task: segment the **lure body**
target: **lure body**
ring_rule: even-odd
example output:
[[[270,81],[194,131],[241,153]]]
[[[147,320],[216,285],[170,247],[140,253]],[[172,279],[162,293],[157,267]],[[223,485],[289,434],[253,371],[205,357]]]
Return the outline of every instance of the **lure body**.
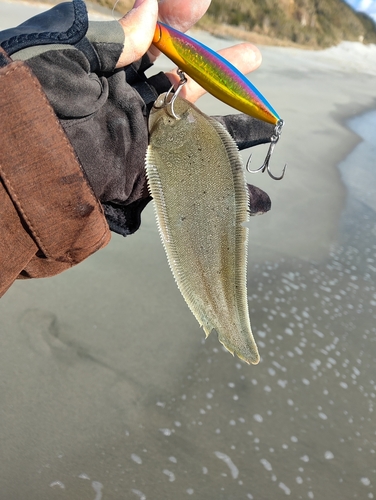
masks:
[[[276,124],[281,119],[270,104],[251,82],[226,59],[203,44],[165,24],[158,22],[156,28],[153,40],[153,44],[176,64],[181,70],[185,72],[207,91],[223,102],[244,113],[269,123]]]
[[[163,94],[156,100],[149,119],[150,142],[146,158],[146,167],[149,189],[154,200],[159,229],[170,266],[178,286],[189,307],[208,336],[212,328],[217,331],[220,342],[232,353],[249,363],[258,364],[259,356],[250,325],[246,286],[247,242],[248,229],[243,226],[248,219],[248,196],[241,158],[234,141],[225,129],[213,119],[205,115],[189,102],[177,96],[173,106],[179,118],[175,118],[171,115],[169,106],[163,106],[164,98]]]

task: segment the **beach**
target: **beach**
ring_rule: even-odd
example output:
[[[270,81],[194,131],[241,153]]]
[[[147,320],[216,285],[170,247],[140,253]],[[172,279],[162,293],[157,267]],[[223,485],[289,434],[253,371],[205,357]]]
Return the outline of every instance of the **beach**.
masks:
[[[287,162],[286,177],[278,183],[263,174],[247,175],[247,180],[267,191],[272,200],[272,211],[249,221],[248,292],[251,321],[261,357],[260,365],[249,366],[224,351],[213,331],[207,340],[176,287],[159,236],[151,202],[143,213],[141,230],[126,239],[114,234],[108,246],[76,267],[54,278],[16,282],[0,301],[1,369],[0,482],[1,500],[25,499],[30,500],[170,500],[192,498],[207,500],[357,499],[376,499],[376,222],[375,117],[376,47],[347,42],[320,52],[281,47],[260,47],[264,63],[249,77],[287,122],[270,164],[277,175]],[[0,30],[19,22],[47,7],[0,1]],[[234,112],[209,95],[200,99],[196,105],[209,116]],[[191,34],[216,50],[236,42],[192,30]],[[266,145],[253,148],[252,169],[262,164],[267,149]],[[148,73],[166,70],[173,66],[162,56]],[[241,153],[246,161],[250,150]]]

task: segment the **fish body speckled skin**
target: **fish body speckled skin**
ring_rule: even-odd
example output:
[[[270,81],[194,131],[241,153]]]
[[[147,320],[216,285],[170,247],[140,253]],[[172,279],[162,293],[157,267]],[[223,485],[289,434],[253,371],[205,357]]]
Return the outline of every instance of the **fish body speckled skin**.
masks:
[[[258,364],[259,354],[252,334],[249,316],[246,287],[247,241],[248,231],[244,224],[248,219],[248,196],[241,157],[234,141],[225,129],[213,119],[205,115],[189,102],[178,97],[173,104],[178,120],[171,113],[170,106],[163,106],[164,95],[160,95],[149,117],[150,142],[146,158],[146,168],[150,192],[154,200],[159,230],[169,263],[179,289],[191,310],[207,335],[215,328],[219,341],[231,352],[248,363]]]

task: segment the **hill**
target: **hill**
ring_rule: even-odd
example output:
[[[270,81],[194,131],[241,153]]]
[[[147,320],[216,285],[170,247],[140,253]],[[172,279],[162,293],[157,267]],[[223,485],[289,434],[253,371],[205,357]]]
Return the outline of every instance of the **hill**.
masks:
[[[363,14],[355,12],[348,4],[341,0],[213,0],[204,22],[213,25],[217,24],[230,26],[264,36],[311,47],[326,47],[337,44],[344,40],[368,43],[376,43],[376,25],[371,18]]]
[[[376,43],[376,25],[370,17],[356,12],[342,0],[213,0],[207,13],[197,26],[219,36],[228,36],[251,41],[260,44],[287,45],[295,45],[313,48],[321,48],[335,45],[344,40],[351,41],[360,41],[366,43]],[[116,10],[121,13],[127,12],[133,5],[133,0],[120,0],[116,6]],[[92,2],[109,8],[113,8],[114,0],[92,0]]]

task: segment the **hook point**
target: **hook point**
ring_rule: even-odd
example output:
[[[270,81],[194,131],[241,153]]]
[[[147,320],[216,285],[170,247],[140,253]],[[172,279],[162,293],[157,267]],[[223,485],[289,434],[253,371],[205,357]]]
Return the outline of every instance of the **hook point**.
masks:
[[[246,165],[246,169],[249,173],[253,173],[264,172],[267,170],[268,174],[272,179],[276,180],[280,180],[284,177],[287,166],[286,163],[284,167],[281,176],[275,176],[271,171],[269,163],[275,146],[279,140],[283,125],[284,125],[284,122],[281,118],[277,123],[274,129],[274,133],[271,138],[269,148],[263,164],[257,169],[253,170],[249,167],[252,155],[252,153],[248,159]]]

